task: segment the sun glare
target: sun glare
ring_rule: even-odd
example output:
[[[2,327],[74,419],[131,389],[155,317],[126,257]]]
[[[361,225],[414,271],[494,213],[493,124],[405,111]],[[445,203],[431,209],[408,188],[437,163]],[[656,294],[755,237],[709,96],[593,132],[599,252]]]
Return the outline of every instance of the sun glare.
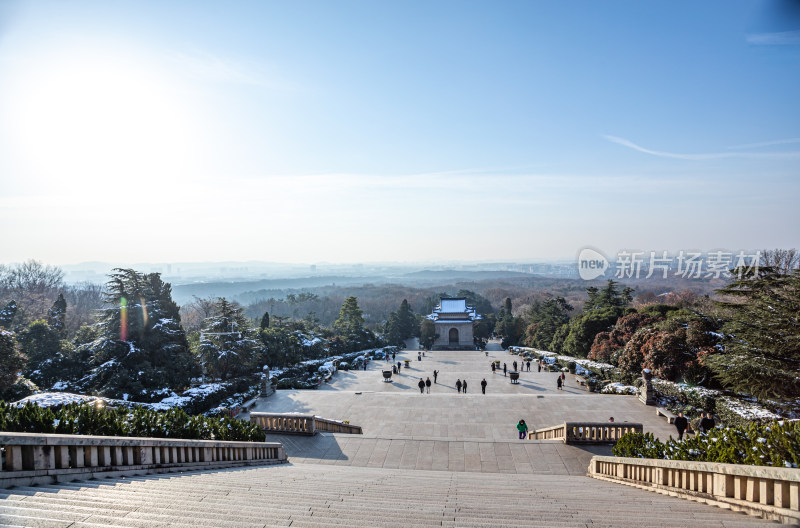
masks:
[[[164,177],[182,179],[186,176],[192,163],[189,119],[168,83],[159,76],[157,69],[148,69],[147,65],[96,56],[89,58],[76,53],[82,59],[73,59],[64,56],[38,61],[17,79],[18,92],[14,96],[16,153],[22,166],[43,183],[51,185],[113,185],[133,176],[138,181],[164,181]]]

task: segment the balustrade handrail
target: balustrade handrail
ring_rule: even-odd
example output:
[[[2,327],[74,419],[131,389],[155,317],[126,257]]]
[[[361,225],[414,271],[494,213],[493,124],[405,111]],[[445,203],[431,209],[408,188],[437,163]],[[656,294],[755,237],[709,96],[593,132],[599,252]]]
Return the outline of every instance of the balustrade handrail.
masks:
[[[274,413],[252,412],[249,420],[262,428],[265,432],[274,433],[285,433],[311,435],[321,432],[328,432],[354,434],[363,434],[360,426],[348,424],[340,421],[324,418],[309,414],[289,413]]]
[[[617,422],[565,422],[565,423],[529,432],[528,438],[532,440],[561,440],[565,443],[614,443],[625,434],[632,432],[643,432],[643,425],[639,423]]]
[[[707,462],[630,458],[626,457],[594,456],[587,471],[590,477],[633,485],[646,489],[682,496],[741,511],[786,523],[798,523],[800,519],[800,470],[793,468],[782,468]]]
[[[91,478],[94,474],[116,472],[120,474],[136,473],[141,474],[178,468],[196,469],[266,463],[278,463],[287,461],[285,450],[279,442],[256,442],[154,438],[0,432],[0,448],[2,455],[0,462],[0,488],[79,478]]]

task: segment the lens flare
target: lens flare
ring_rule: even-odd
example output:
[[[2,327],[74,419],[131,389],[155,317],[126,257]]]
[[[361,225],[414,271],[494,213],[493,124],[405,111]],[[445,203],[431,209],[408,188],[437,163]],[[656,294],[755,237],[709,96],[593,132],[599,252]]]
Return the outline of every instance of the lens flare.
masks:
[[[142,316],[143,320],[142,323],[142,328],[146,328],[147,326],[148,318],[146,302],[144,298],[140,296],[140,301],[142,309]]]
[[[120,341],[127,341],[127,301],[125,297],[121,297],[120,302],[121,306],[120,311]]]

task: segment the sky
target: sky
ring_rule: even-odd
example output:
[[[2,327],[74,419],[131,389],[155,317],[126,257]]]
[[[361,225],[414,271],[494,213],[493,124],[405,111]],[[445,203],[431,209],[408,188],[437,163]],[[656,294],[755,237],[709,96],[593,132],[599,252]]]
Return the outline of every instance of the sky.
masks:
[[[352,262],[488,261],[571,258],[587,245],[612,254],[618,250],[751,249],[800,246],[800,1],[641,2],[637,1],[263,1],[0,1],[0,17],[0,263],[36,259],[47,263],[195,261]]]

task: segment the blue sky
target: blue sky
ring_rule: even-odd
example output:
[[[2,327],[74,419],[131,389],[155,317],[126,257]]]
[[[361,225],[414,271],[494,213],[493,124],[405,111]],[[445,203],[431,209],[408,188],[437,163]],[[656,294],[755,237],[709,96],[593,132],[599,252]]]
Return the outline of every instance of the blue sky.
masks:
[[[0,262],[35,258],[56,264],[90,260],[123,261],[260,260],[291,262],[514,260],[572,257],[587,244],[606,251],[797,247],[800,185],[800,9],[797,2],[304,2],[31,2],[5,2],[0,13],[0,217],[4,229]]]

